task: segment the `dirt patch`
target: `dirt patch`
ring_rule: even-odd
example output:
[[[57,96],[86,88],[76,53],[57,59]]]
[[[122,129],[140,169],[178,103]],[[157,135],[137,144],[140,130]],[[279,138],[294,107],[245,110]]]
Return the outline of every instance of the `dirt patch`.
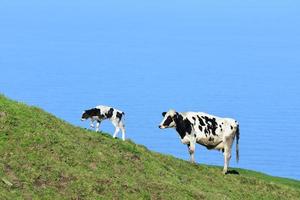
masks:
[[[58,183],[58,187],[59,189],[63,189],[67,188],[68,184],[73,181],[76,180],[76,177],[71,176],[63,173],[61,173],[59,179]]]
[[[11,166],[6,164],[5,166],[4,164],[4,171],[7,177],[13,185],[12,186],[12,187],[17,188],[22,188],[23,186],[22,182],[19,179],[14,172]]]
[[[96,182],[98,183],[94,185],[93,190],[98,194],[103,195],[101,194],[105,193],[105,189],[106,191],[108,187],[109,189],[109,186],[114,182],[110,179],[98,179]]]
[[[6,117],[6,113],[4,112],[0,112],[0,120],[1,122],[5,122]],[[0,125],[0,129],[3,130],[5,128],[4,123],[1,123]]]
[[[0,112],[0,119],[1,119],[6,117],[6,113],[4,112]]]
[[[140,157],[138,155],[134,155],[130,158],[133,160],[140,160]]]
[[[100,185],[111,185],[113,181],[110,179],[99,179],[98,181],[97,179],[97,184]]]
[[[97,164],[94,162],[93,162],[89,164],[89,167],[94,170],[98,169],[97,168]]]
[[[42,176],[39,176],[35,179],[34,184],[35,186],[41,188],[46,188],[47,184],[47,181],[45,179],[44,180]]]
[[[123,158],[128,161],[131,161],[136,162],[141,160],[140,156],[135,154],[126,154],[122,156],[124,157]]]

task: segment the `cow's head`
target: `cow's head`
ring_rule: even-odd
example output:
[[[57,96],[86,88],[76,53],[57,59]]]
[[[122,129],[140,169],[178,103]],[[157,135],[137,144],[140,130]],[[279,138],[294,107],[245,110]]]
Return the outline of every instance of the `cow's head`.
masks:
[[[89,110],[84,110],[86,111],[83,111],[81,119],[81,121],[84,121],[88,119],[89,117],[90,119],[90,115],[88,111]]]
[[[93,109],[85,110],[83,113],[81,119],[82,121],[86,120],[90,118],[96,117],[100,117],[100,109],[96,108],[91,108]]]
[[[171,128],[175,128],[176,126],[176,121],[178,117],[178,113],[174,110],[170,110],[167,112],[163,112],[162,115],[164,117],[162,121],[159,126],[160,129]]]

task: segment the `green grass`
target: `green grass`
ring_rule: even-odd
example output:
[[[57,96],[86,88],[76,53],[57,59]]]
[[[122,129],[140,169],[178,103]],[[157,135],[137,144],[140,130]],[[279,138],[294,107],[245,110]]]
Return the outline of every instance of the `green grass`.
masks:
[[[152,152],[143,146],[127,141],[123,142],[118,139],[114,139],[108,134],[100,134],[71,125],[40,109],[10,100],[0,95],[0,199],[135,199],[249,199],[300,199],[300,182],[293,180],[269,176],[248,170],[236,169],[240,175],[231,174],[223,176],[221,167],[202,165],[193,165],[186,161]]]

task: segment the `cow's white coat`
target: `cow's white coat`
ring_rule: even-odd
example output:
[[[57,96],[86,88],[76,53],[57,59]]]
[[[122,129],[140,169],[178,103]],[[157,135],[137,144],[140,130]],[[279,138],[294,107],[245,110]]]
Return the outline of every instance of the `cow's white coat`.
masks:
[[[239,123],[235,120],[230,118],[222,118],[215,116],[202,112],[185,112],[179,113],[174,110],[170,110],[164,114],[163,112],[164,117],[159,127],[160,129],[169,128],[175,128],[178,133],[183,131],[178,128],[181,123],[181,117],[183,121],[188,120],[187,123],[191,125],[191,130],[187,130],[180,134],[180,138],[182,143],[188,145],[188,150],[190,154],[190,158],[191,162],[195,162],[194,158],[195,146],[196,143],[200,144],[210,149],[222,150],[224,157],[224,166],[223,173],[227,173],[230,159],[231,157],[232,145],[235,137],[237,136],[237,162],[239,154],[238,149],[239,127]],[[206,132],[203,130],[213,127],[213,122],[215,127],[214,131]],[[205,121],[204,116],[208,119],[214,121]],[[179,120],[178,122],[178,116],[181,116]],[[201,126],[200,120],[202,120],[202,124]]]
[[[100,113],[97,115],[90,116],[88,117],[90,120],[90,125],[93,129],[95,127],[94,124],[95,120],[97,122],[96,125],[96,132],[98,132],[99,131],[101,122],[106,119],[109,119],[112,123],[115,128],[115,130],[113,136],[115,138],[116,138],[119,131],[121,130],[122,134],[122,139],[124,142],[125,138],[125,131],[124,116],[124,112],[121,111],[111,107],[102,105],[99,105],[94,108],[99,109]],[[107,117],[107,113],[112,109],[113,110],[111,116]],[[117,116],[117,113],[121,113],[123,115],[121,120]],[[82,117],[82,121],[86,120],[87,119]],[[87,111],[84,111],[83,114],[84,116],[84,113]]]

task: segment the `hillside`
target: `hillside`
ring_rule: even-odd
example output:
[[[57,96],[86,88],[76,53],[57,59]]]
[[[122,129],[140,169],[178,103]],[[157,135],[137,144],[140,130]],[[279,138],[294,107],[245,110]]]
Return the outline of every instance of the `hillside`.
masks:
[[[172,157],[152,152],[143,146],[135,144],[131,141],[122,142],[118,139],[114,139],[108,134],[100,134],[74,126],[40,109],[10,100],[0,94],[0,199],[300,199],[300,181],[273,177],[247,170],[235,169],[240,174],[221,175],[222,168],[218,167],[202,165],[193,165],[186,161]]]

